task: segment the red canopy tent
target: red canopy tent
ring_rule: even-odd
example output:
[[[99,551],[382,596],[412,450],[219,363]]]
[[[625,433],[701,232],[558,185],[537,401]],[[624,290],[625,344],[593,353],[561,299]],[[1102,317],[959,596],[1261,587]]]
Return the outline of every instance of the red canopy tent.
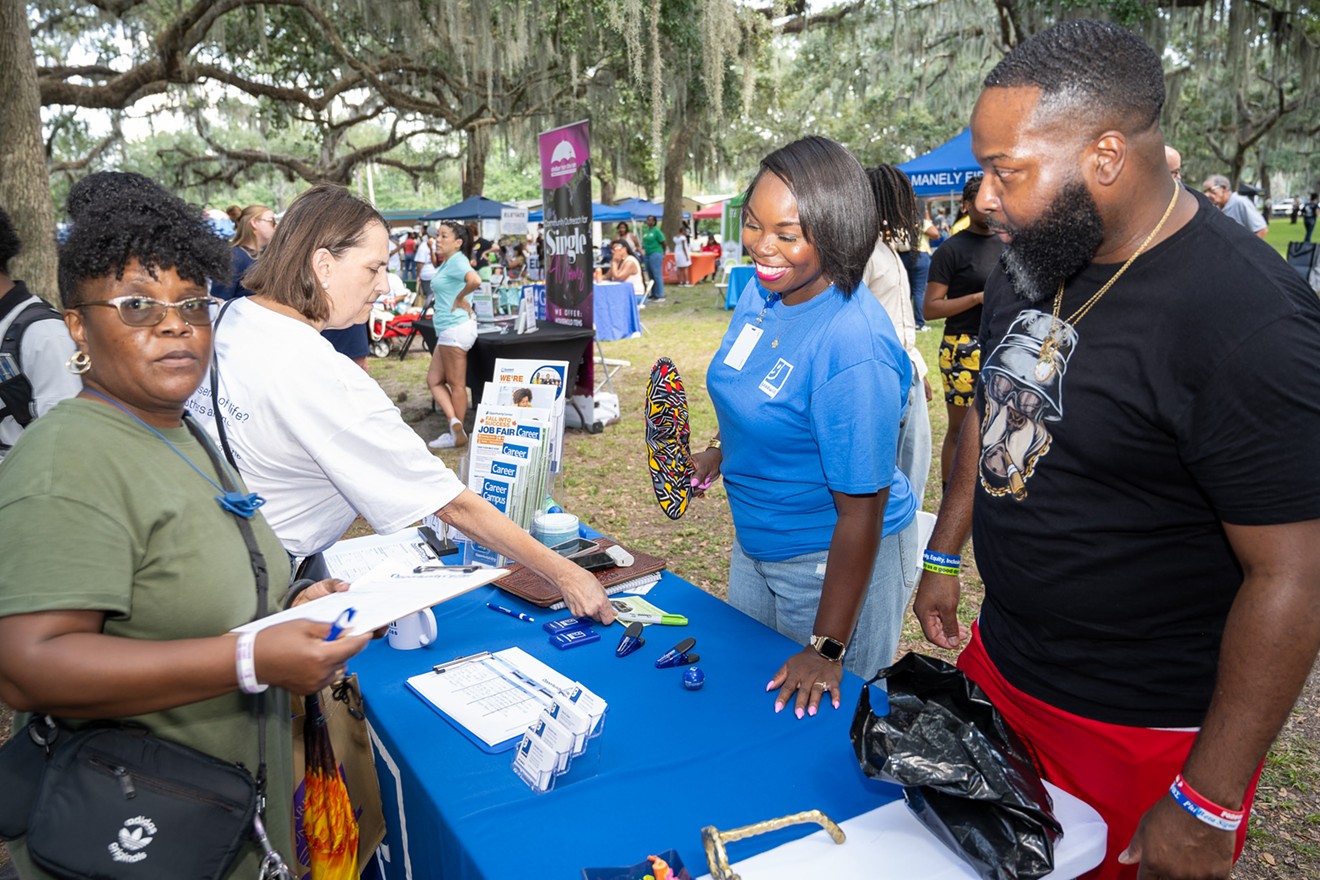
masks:
[[[719,202],[692,213],[692,218],[696,220],[707,219],[720,219],[722,216],[723,206],[724,202]]]

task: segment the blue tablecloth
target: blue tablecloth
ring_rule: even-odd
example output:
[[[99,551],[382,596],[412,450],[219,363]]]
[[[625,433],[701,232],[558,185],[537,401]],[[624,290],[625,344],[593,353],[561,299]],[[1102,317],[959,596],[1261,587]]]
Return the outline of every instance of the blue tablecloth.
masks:
[[[350,663],[360,679],[373,736],[387,827],[388,861],[380,865],[386,877],[500,880],[526,876],[570,879],[587,866],[629,865],[674,846],[694,877],[706,873],[699,828],[710,824],[724,830],[809,809],[819,809],[840,822],[897,798],[899,789],[864,778],[852,753],[848,731],[861,680],[845,672],[843,707],[799,720],[787,709],[776,716],[764,683],[798,646],[668,572],[649,595],[664,610],[689,616],[687,627],[646,627],[646,647],[621,660],[614,653],[623,627],[600,628],[600,642],[562,652],[549,645],[541,623],[568,615],[539,609],[487,586],[436,607],[439,643],[428,650],[396,651],[380,639]],[[535,795],[511,770],[512,753],[484,754],[405,686],[404,680],[454,656],[518,646],[601,695],[610,705],[597,758],[581,757],[550,793]],[[682,669],[654,669],[654,660],[687,635],[696,638],[707,685],[691,693],[681,686]],[[731,860],[745,858],[811,832],[815,826],[801,826],[729,845]],[[486,609],[490,599],[536,617],[534,625]]]
[[[598,340],[609,341],[634,337],[641,334],[642,327],[638,305],[633,286],[626,282],[593,282],[593,322]],[[531,286],[536,296],[537,320],[546,321],[545,284],[538,283]]]
[[[754,279],[754,266],[748,265],[741,265],[731,268],[728,274],[728,286],[726,292],[725,310],[729,310],[735,307],[745,288]]]
[[[598,339],[604,341],[616,340],[640,336],[642,328],[635,289],[631,283],[598,281],[593,284],[593,320]]]

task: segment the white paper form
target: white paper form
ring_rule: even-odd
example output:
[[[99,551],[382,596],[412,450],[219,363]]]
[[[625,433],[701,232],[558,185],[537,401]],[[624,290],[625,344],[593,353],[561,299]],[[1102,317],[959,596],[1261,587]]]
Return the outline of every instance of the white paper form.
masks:
[[[308,620],[332,624],[344,610],[352,608],[356,613],[345,632],[354,635],[379,629],[400,618],[440,603],[498,579],[508,573],[504,568],[482,568],[476,571],[465,571],[457,565],[453,571],[414,572],[416,561],[387,561],[353,581],[349,589],[307,602],[234,629],[233,632],[256,632],[271,626],[292,620]]]
[[[414,526],[394,533],[371,535],[341,541],[324,551],[323,555],[327,566],[332,576],[347,581],[354,581],[384,563],[392,561],[410,562],[413,566],[436,562],[438,557],[432,548],[423,540]]]
[[[438,709],[453,723],[490,747],[521,737],[552,698],[517,678],[512,669],[535,682],[542,682],[552,692],[569,688],[574,682],[519,648],[514,647],[496,653],[494,661],[489,654],[476,655],[470,659],[438,666],[439,671],[428,672],[408,679],[409,686]]]

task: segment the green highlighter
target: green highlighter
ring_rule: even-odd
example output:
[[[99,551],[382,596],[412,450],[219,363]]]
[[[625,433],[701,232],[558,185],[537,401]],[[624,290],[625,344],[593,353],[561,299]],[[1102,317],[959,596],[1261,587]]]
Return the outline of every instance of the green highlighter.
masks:
[[[629,623],[634,622],[646,624],[677,625],[687,625],[689,621],[685,616],[674,614],[652,615],[637,613],[622,612],[617,615],[618,619]]]

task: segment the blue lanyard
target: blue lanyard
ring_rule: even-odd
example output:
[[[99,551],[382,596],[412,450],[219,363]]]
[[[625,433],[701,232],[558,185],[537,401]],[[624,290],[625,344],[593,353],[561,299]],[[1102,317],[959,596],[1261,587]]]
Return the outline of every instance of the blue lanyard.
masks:
[[[757,325],[762,325],[764,317],[777,303],[781,298],[780,294],[776,292],[769,292],[765,304],[756,319]]]
[[[215,497],[222,510],[249,520],[259,507],[265,504],[265,499],[256,493],[242,494],[236,491],[226,491],[214,480],[202,471],[189,459],[163,434],[117,401],[86,387],[85,392],[103,400],[119,409],[161,440],[195,471],[221,494]],[[203,431],[197,431],[198,437],[204,442],[208,442]],[[185,420],[190,418],[186,413],[182,416]]]

